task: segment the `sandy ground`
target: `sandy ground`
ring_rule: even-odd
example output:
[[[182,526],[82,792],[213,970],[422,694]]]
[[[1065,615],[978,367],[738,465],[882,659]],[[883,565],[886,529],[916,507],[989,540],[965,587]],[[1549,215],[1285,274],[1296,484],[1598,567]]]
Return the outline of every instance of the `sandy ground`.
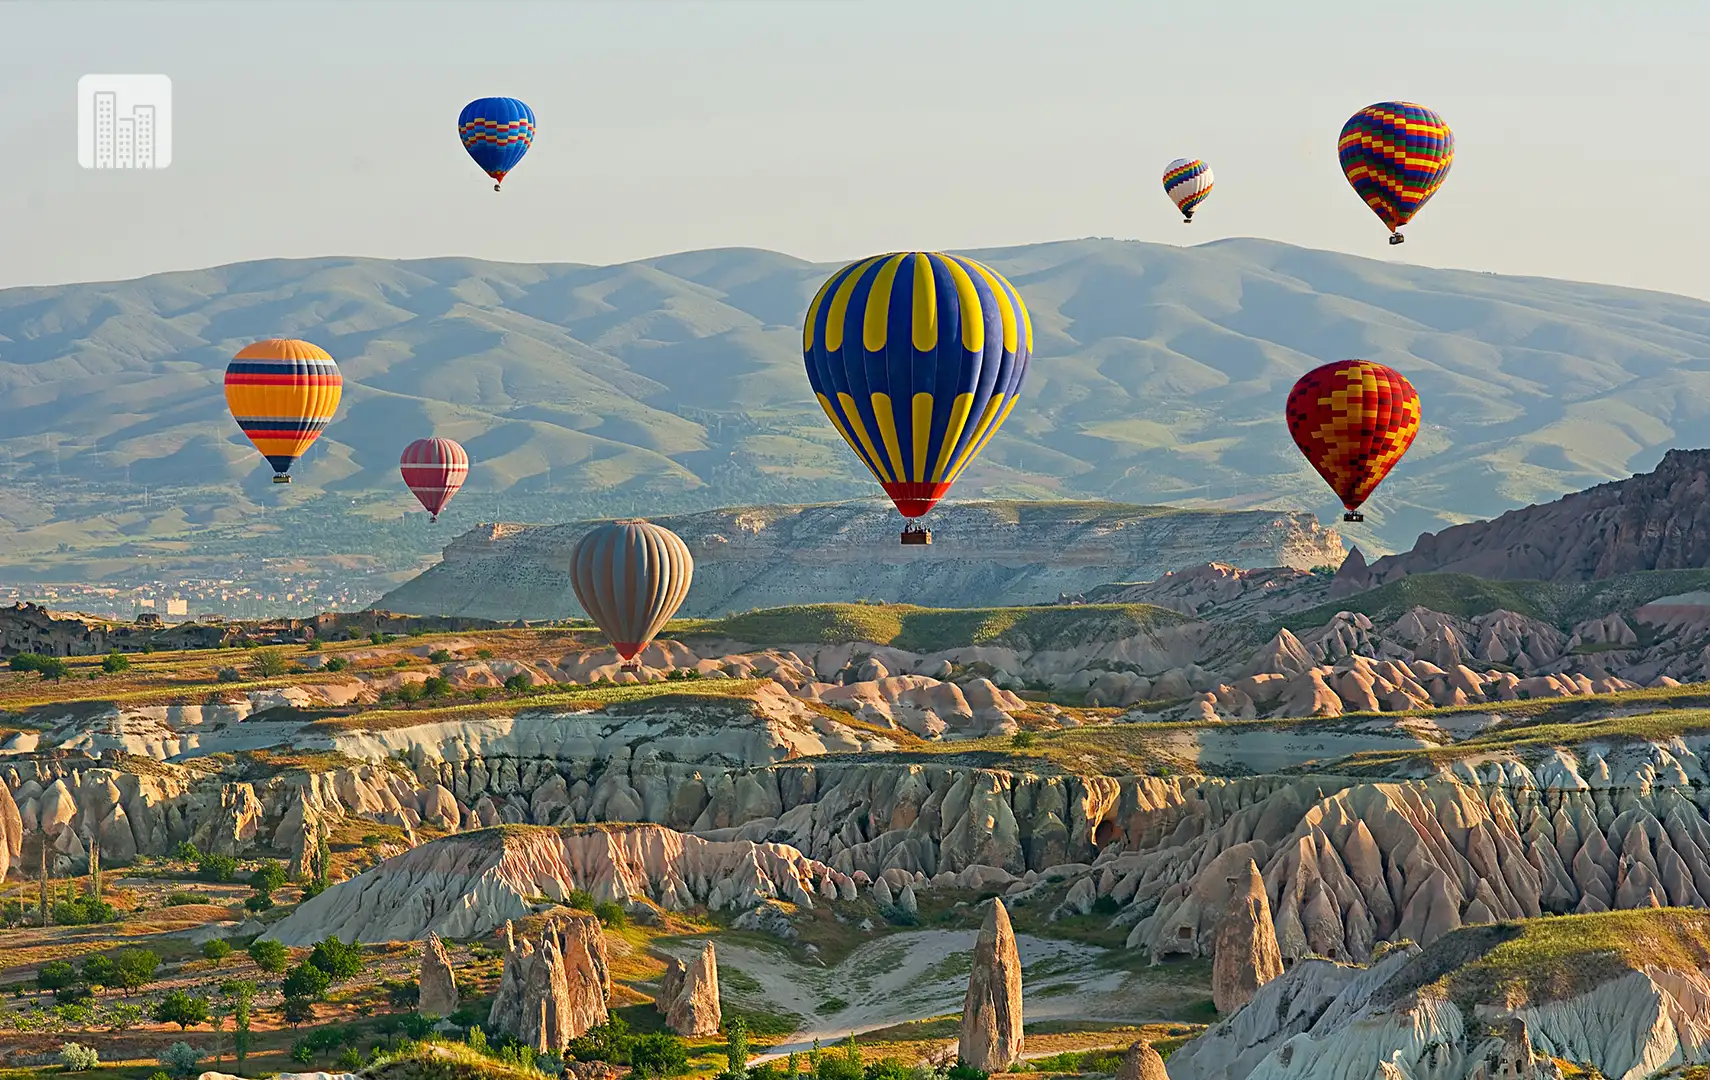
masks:
[[[1213,728],[1167,732],[1161,739],[1164,750],[1210,768],[1239,764],[1259,773],[1280,771],[1317,761],[1323,761],[1363,752],[1425,749],[1430,745],[1411,733],[1396,727],[1383,730],[1374,724],[1364,730],[1353,731],[1300,729],[1278,732],[1224,731]]]
[[[723,983],[720,994],[747,1007],[784,1009],[804,1017],[804,1026],[756,1061],[810,1049],[815,1038],[827,1046],[850,1035],[961,1010],[977,932],[973,930],[926,930],[888,936],[861,946],[835,967],[803,966],[782,951],[719,940],[716,944],[720,970],[735,969],[761,986],[759,995],[744,994]],[[1017,944],[1023,967],[1024,1001],[1028,1020],[1073,1019],[1138,1023],[1132,1007],[1141,1004],[1122,992],[1131,974],[1096,966],[1106,950],[1077,943],[1018,935]],[[676,942],[668,951],[687,960],[698,952],[699,942]],[[846,1006],[822,1015],[817,1009],[829,999],[842,999]]]

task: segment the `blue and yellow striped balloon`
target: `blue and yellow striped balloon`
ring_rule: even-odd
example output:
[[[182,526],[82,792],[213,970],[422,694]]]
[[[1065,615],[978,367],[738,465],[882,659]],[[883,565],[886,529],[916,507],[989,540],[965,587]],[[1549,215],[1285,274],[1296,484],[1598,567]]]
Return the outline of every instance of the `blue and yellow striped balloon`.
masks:
[[[971,259],[938,253],[901,252],[854,262],[830,277],[811,303],[804,325],[804,357],[809,381],[827,416],[906,518],[927,514],[996,433],[1017,401],[1032,351],[1032,326],[1021,296],[1003,276]]]

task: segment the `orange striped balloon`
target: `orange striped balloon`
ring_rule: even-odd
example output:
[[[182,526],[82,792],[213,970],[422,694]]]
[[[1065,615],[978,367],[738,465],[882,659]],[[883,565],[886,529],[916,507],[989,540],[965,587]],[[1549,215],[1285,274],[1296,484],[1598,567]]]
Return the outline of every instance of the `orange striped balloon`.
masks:
[[[332,357],[316,345],[297,339],[271,339],[254,343],[239,351],[228,365],[225,376],[225,393],[230,411],[244,433],[275,469],[274,483],[289,483],[288,471],[333,419],[342,396],[342,377]]]

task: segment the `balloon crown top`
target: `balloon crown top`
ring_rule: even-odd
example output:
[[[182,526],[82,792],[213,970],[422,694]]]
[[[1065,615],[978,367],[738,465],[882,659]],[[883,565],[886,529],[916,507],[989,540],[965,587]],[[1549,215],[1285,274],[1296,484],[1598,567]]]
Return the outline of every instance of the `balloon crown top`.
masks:
[[[625,518],[613,520],[613,524],[618,525],[634,525],[647,524],[647,520],[640,518]]]

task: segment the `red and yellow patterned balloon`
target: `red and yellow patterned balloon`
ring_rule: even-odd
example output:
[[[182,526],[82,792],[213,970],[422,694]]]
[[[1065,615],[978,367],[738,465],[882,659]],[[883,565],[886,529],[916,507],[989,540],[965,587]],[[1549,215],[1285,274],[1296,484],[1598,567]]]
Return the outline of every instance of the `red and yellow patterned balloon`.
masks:
[[[1322,365],[1301,377],[1289,393],[1286,409],[1287,425],[1297,446],[1345,505],[1344,521],[1362,521],[1358,509],[1409,449],[1420,428],[1421,414],[1419,394],[1404,376],[1387,366],[1363,360],[1345,360]]]

